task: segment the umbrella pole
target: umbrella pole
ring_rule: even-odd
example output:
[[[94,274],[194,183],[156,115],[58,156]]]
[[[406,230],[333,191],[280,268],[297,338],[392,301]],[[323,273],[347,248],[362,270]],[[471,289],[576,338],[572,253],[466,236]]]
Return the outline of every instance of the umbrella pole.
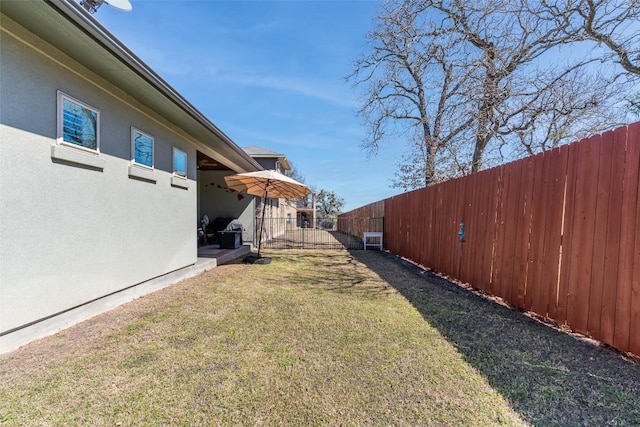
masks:
[[[263,229],[264,225],[266,206],[266,198],[268,189],[269,181],[267,181],[267,185],[265,187],[265,193],[263,199],[263,209],[261,222],[258,246],[258,252],[257,257],[261,259],[261,245]]]

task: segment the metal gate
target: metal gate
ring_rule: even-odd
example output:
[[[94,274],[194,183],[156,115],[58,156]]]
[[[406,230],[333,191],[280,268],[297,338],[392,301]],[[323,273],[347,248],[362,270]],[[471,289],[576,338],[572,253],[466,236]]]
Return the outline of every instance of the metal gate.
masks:
[[[331,218],[317,219],[314,225],[307,222],[300,224],[290,218],[265,218],[263,227],[261,248],[268,249],[363,249],[362,231],[383,231],[383,218]],[[258,242],[257,234],[253,243],[257,246]],[[258,225],[256,234],[260,233]]]

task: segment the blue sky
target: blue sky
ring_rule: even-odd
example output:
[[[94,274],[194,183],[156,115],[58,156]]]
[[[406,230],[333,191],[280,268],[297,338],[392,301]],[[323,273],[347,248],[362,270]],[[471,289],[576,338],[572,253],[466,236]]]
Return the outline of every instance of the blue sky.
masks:
[[[389,188],[400,153],[387,144],[375,158],[368,159],[366,153],[360,148],[365,132],[355,112],[358,106],[358,95],[344,78],[352,71],[352,61],[365,50],[365,35],[372,27],[379,3],[373,1],[306,1],[130,0],[134,10],[126,13],[104,5],[93,16],[240,146],[256,145],[285,154],[304,177],[307,185],[332,191],[345,199],[347,210],[397,194],[401,190]]]

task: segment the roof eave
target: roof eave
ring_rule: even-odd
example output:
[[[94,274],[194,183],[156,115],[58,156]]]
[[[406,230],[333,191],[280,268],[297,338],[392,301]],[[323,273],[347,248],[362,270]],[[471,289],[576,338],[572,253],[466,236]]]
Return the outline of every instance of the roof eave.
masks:
[[[98,44],[136,76],[127,76],[140,79],[153,88],[162,97],[167,100],[178,110],[183,113],[176,115],[183,117],[183,122],[174,123],[189,133],[188,129],[193,130],[195,124],[201,128],[200,136],[193,136],[205,146],[210,146],[212,150],[219,148],[224,148],[225,154],[229,158],[217,159],[238,172],[254,171],[263,169],[260,164],[246,153],[206,117],[121,42],[74,0],[42,0],[42,3],[49,6],[68,21]],[[2,8],[3,13],[8,9],[18,9],[22,7],[33,7],[34,2],[17,2],[13,6],[5,1]],[[210,134],[221,143],[224,147],[215,147],[202,136]],[[145,104],[153,109],[153,97],[148,96]],[[21,26],[26,23],[17,21]],[[118,81],[111,81],[117,85]],[[108,76],[113,80],[114,76]]]

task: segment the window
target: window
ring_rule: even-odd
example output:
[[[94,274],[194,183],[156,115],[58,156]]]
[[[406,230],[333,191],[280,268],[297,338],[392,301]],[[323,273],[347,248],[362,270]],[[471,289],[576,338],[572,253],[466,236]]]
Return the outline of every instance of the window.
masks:
[[[99,151],[99,124],[100,112],[96,109],[73,98],[59,91],[58,92],[58,139],[63,143],[69,144],[95,152]]]
[[[173,147],[173,168],[174,174],[184,177],[188,176],[187,175],[187,153],[175,147]]]
[[[132,151],[132,162],[135,164],[144,166],[150,168],[154,168],[154,138],[151,136],[133,127],[131,129]]]

